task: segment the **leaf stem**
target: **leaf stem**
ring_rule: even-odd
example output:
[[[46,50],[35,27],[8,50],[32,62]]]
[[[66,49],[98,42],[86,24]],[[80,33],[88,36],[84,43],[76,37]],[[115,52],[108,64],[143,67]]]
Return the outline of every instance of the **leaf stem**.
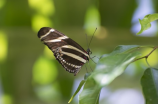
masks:
[[[135,61],[131,61],[134,62],[141,59],[146,58],[146,62],[147,60],[147,59],[158,47],[158,46],[155,46],[151,52],[144,56],[134,60]],[[149,65],[149,64],[148,63],[148,65]]]

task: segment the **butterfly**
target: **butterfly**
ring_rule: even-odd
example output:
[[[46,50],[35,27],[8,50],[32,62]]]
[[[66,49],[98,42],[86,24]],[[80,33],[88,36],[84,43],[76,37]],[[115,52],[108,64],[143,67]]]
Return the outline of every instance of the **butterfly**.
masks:
[[[62,33],[52,28],[48,27],[42,27],[38,32],[38,36],[43,43],[48,46],[49,49],[53,52],[56,59],[64,68],[64,69],[70,73],[74,73],[74,77],[79,72],[81,68],[85,63],[89,61],[90,57],[91,52],[92,53],[90,49],[88,48],[86,52],[80,45],[70,38]]]

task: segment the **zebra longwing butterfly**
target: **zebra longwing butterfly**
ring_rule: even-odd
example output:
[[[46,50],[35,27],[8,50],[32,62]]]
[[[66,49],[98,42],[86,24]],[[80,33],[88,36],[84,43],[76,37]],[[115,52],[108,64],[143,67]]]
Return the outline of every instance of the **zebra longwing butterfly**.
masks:
[[[90,56],[89,56],[91,53],[90,49],[88,48],[86,52],[78,43],[77,43],[65,35],[56,30],[52,28],[46,27],[44,27],[40,29],[38,33],[38,36],[43,43],[48,46],[49,49],[53,52],[56,59],[65,69],[67,71],[71,73],[74,73],[74,77],[78,73],[83,65],[88,61],[89,61]]]

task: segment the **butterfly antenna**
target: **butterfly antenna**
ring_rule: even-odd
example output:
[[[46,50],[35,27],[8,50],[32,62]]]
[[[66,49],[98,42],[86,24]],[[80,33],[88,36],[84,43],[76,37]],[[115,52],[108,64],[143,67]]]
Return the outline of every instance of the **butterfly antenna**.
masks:
[[[90,45],[90,44],[92,40],[97,29],[98,28],[96,28],[93,34],[93,36],[92,36],[88,46],[89,49]]]

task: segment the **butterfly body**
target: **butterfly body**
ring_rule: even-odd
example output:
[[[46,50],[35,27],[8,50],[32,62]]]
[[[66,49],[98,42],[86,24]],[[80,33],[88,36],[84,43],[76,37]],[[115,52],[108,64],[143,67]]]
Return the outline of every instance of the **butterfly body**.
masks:
[[[44,27],[40,29],[38,33],[38,36],[44,44],[48,46],[49,49],[53,52],[56,59],[65,69],[67,71],[74,74],[75,75],[79,72],[82,66],[88,61],[89,61],[89,55],[91,51],[89,49],[86,51],[77,43],[65,35],[56,30],[52,28],[46,27]]]

